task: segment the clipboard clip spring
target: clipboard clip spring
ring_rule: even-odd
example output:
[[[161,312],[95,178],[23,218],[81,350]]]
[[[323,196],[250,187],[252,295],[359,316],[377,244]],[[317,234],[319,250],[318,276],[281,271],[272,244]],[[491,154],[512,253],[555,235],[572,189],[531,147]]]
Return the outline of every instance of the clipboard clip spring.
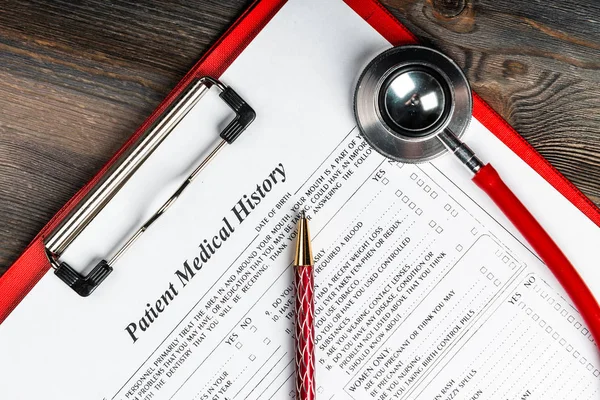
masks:
[[[98,182],[48,237],[44,240],[46,253],[56,276],[82,297],[87,297],[102,283],[113,270],[112,266],[122,254],[126,252],[131,246],[174,202],[194,179],[225,145],[233,143],[254,120],[256,115],[254,110],[231,88],[211,77],[202,77],[191,82],[171,104],[140,136],[109,169]],[[221,139],[178,188],[170,198],[124,243],[108,261],[103,259],[86,275],[82,275],[67,263],[58,260],[65,250],[101,211],[187,114],[199,101],[208,90],[214,86],[222,92],[218,96],[237,114],[220,133]]]

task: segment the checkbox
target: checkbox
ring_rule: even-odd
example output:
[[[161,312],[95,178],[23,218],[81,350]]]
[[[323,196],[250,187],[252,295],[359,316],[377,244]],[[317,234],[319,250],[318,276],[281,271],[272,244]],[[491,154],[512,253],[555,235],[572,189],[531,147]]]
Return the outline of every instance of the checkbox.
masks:
[[[241,349],[243,345],[241,342],[237,342],[235,346],[237,349]]]
[[[422,216],[423,211],[421,210],[423,209],[417,208],[415,211],[416,214],[420,216],[421,214]]]
[[[412,173],[410,176],[410,177],[412,180],[416,180],[418,176],[417,175],[416,173]]]
[[[423,187],[424,181],[421,179],[420,179],[417,181],[417,185],[421,187],[422,185]]]
[[[396,163],[397,168],[401,169],[404,165],[403,163],[399,162]]]
[[[250,331],[253,333],[257,331],[257,327],[253,325],[250,327]]]
[[[412,201],[409,205],[410,210],[411,209],[414,209],[416,206],[417,205],[413,202]]]
[[[456,246],[456,250],[459,252],[461,252],[463,250],[463,246],[459,244],[459,245]]]
[[[458,213],[456,210],[452,210],[451,213],[452,216],[455,217],[459,214]]]
[[[437,192],[433,191],[430,195],[433,199],[437,198],[438,196]]]
[[[264,339],[263,342],[264,344],[269,345],[271,341],[268,337]]]
[[[494,284],[496,287],[500,286],[501,282],[500,280],[496,279],[495,281],[494,279]]]
[[[429,226],[433,228],[434,227],[437,225],[435,221],[431,220],[429,223]]]
[[[490,272],[490,274],[489,272],[486,276],[488,280],[492,280],[494,278],[494,274]]]
[[[390,182],[389,181],[387,178],[383,178],[382,181],[383,184],[386,185]]]
[[[409,200],[408,196],[404,196],[402,199],[402,200],[404,203],[408,203],[409,201]]]
[[[481,267],[480,270],[481,273],[484,274],[487,272],[487,268],[485,267]]]
[[[323,393],[324,390],[322,386],[320,386],[317,388],[317,392],[319,393]]]
[[[562,309],[560,313],[562,317],[566,317],[568,313],[568,311],[564,309]]]
[[[443,228],[440,226],[439,225],[436,229],[437,234],[438,233],[442,233],[443,232]]]
[[[509,261],[509,257],[505,256],[502,258],[502,260],[506,265]]]
[[[403,193],[401,190],[397,190],[395,193],[397,197],[401,197]]]
[[[249,358],[250,361],[254,361],[256,358],[257,357],[253,354],[251,354],[250,353]]]
[[[444,207],[444,208],[446,211],[450,211],[451,207],[451,206],[450,204],[446,204]]]
[[[429,193],[431,189],[432,188],[427,185],[426,184],[424,188],[423,188],[426,193]]]
[[[476,235],[478,232],[479,231],[475,228],[474,227],[471,231],[472,235]]]

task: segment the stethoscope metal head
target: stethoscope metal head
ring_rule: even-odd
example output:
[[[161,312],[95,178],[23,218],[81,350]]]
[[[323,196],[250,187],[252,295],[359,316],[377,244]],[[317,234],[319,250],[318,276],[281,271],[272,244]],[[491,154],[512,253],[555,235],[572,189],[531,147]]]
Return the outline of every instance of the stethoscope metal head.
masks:
[[[359,130],[372,147],[385,156],[398,161],[412,163],[428,161],[445,152],[449,148],[442,138],[447,132],[458,140],[468,127],[472,112],[472,98],[471,91],[467,78],[457,64],[441,52],[424,46],[410,45],[392,48],[380,54],[367,65],[357,83],[354,99],[354,110]]]

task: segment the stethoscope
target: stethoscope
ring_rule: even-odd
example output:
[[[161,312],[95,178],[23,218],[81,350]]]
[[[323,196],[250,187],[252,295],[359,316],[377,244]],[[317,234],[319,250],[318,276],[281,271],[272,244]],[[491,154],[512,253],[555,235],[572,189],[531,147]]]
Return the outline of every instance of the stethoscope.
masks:
[[[354,111],[359,129],[367,142],[377,151],[388,158],[405,163],[414,163],[428,161],[448,151],[452,152],[473,175],[472,179],[497,205],[524,237],[542,260],[554,274],[571,298],[586,322],[596,342],[600,344],[600,308],[591,292],[570,262],[538,222],[502,180],[491,164],[484,164],[460,138],[468,127],[472,113],[472,94],[468,80],[458,65],[443,53],[427,47],[412,45],[392,48],[380,54],[368,64],[358,80],[354,100]]]

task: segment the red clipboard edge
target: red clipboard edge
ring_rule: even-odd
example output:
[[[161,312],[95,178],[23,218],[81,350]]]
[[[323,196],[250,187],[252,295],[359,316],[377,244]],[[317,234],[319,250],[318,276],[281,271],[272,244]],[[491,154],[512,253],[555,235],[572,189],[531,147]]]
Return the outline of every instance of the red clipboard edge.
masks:
[[[0,324],[4,321],[9,314],[37,283],[50,267],[44,251],[43,240],[44,236],[53,229],[97,182],[116,160],[173,100],[194,77],[205,75],[219,77],[271,19],[287,1],[285,0],[255,0],[250,6],[196,64],[132,136],[91,181],[82,188],[49,222],[34,239],[24,252],[0,279]],[[500,116],[475,93],[473,114],[485,127],[493,133],[540,175],[596,224],[600,226],[600,210],[545,159]],[[382,5],[376,0],[344,0],[348,5],[393,45],[417,43],[416,37],[409,31]]]

